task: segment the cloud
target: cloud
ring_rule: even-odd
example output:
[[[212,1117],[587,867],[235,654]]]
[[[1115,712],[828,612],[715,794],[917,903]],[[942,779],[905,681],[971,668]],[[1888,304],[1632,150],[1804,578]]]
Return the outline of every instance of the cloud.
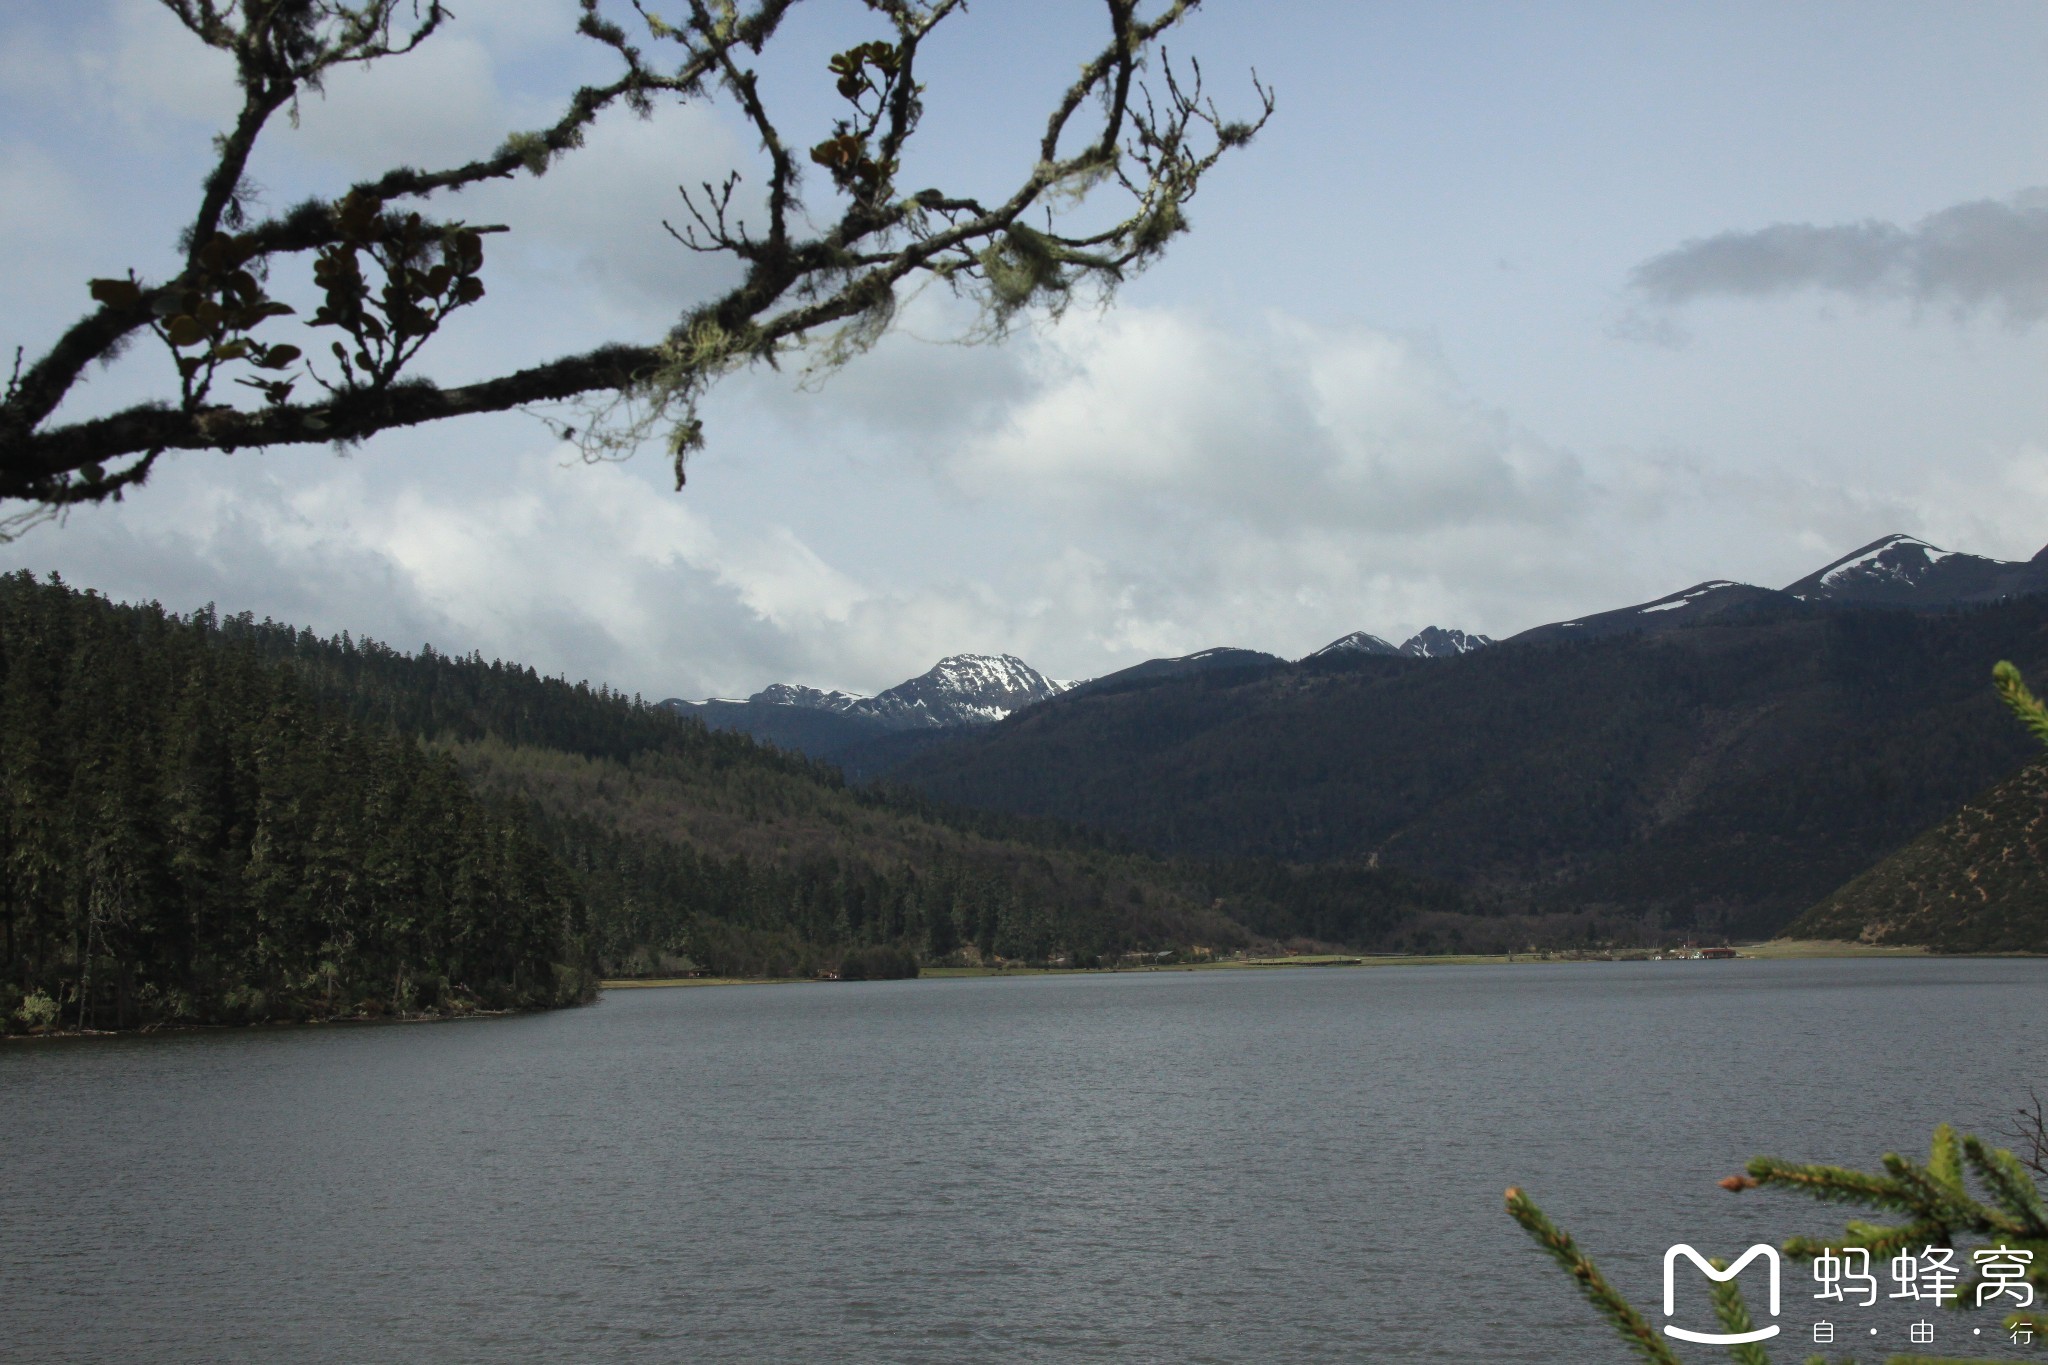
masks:
[[[1092,515],[1238,523],[1264,536],[1294,537],[1313,530],[1409,535],[1452,526],[1511,523],[1554,525],[1570,520],[1584,490],[1578,462],[1465,393],[1439,355],[1413,339],[1360,327],[1324,328],[1272,316],[1262,326],[1226,328],[1178,312],[1129,308],[1076,320],[1041,338],[1031,361],[1036,386],[994,429],[962,445],[945,463],[957,485],[976,496],[1043,503]]]
[[[597,283],[610,311],[670,323],[689,307],[739,279],[734,261],[690,251],[664,228],[664,221],[680,226],[687,220],[679,186],[696,193],[702,181],[716,182],[749,159],[727,120],[707,106],[666,104],[644,120],[618,108],[599,117],[582,146],[558,161],[544,176],[479,187],[458,201],[464,214],[513,226],[509,244],[529,268],[572,274],[578,284]],[[766,216],[743,190],[735,196],[735,210],[758,230]]]
[[[437,33],[405,56],[333,70],[325,76],[322,90],[301,95],[296,128],[281,117],[268,133],[268,156],[313,157],[337,164],[356,176],[374,175],[400,165],[436,167],[461,164],[494,151],[509,130],[492,52],[480,41],[453,27]]]
[[[53,7],[45,15],[9,15],[0,42],[0,89],[14,99],[31,100],[50,117],[74,122],[98,134],[111,114],[125,138],[152,137],[161,132],[166,119],[218,126],[232,120],[239,103],[232,56],[202,45],[163,5],[145,0],[112,0],[108,4]]]
[[[1642,262],[1630,273],[1630,289],[1653,316],[1641,320],[1656,329],[1654,313],[1708,297],[1767,298],[1809,289],[1864,299],[1908,302],[1916,309],[1944,309],[1959,317],[1990,309],[2018,329],[2048,318],[2048,189],[2031,189],[2002,200],[1979,200],[1943,209],[1908,228],[1875,220],[1842,225],[1780,224],[1753,231],[1731,231],[1692,241]]]
[[[252,459],[200,457],[175,464],[123,505],[80,509],[65,524],[40,527],[0,550],[0,564],[50,571],[121,598],[156,598],[181,611],[212,601],[333,632],[344,628],[399,644],[483,653],[655,693],[727,691],[815,665],[807,649],[831,643],[821,627],[861,595],[783,529],[715,531],[685,499],[662,495],[630,467],[581,465],[559,449],[494,458],[495,482],[406,477],[419,450],[339,460],[317,452],[275,452]]]
[[[870,493],[871,505],[896,504],[875,537],[922,544],[926,561],[915,594],[960,602],[958,647],[1007,647],[1055,671],[1084,676],[1143,658],[1231,642],[1297,654],[1355,628],[1411,631],[1431,622],[1485,628],[1532,623],[1530,599],[1579,601],[1591,575],[1612,574],[1617,555],[1545,557],[1541,549],[1612,501],[1577,459],[1471,395],[1427,342],[1361,326],[1323,327],[1278,315],[1232,328],[1180,310],[1126,306],[1106,315],[1078,314],[998,348],[943,346],[895,335],[812,394],[774,391],[760,374],[746,381],[756,404],[796,431],[835,442],[882,489],[927,483],[936,500]],[[958,335],[961,319],[924,300],[910,325],[925,336]],[[913,612],[909,599],[879,591],[855,613]],[[750,432],[720,426],[706,460],[718,459],[721,440],[745,448]],[[830,478],[813,457],[797,487]]]

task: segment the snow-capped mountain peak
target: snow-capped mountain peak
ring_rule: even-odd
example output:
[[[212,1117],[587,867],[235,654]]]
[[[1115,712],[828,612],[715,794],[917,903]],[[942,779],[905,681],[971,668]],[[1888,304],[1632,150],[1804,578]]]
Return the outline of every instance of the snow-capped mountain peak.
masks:
[[[1891,534],[1820,571],[1819,584],[1829,587],[1840,587],[1859,578],[1877,578],[1911,582],[1919,576],[1916,571],[1929,567],[1954,554],[1913,537],[1902,534]]]
[[[1434,658],[1459,656],[1491,645],[1496,642],[1488,636],[1468,633],[1458,629],[1429,626],[1409,638],[1399,649],[1400,654],[1411,657]]]
[[[1307,658],[1324,658],[1349,655],[1373,655],[1388,656],[1397,655],[1400,651],[1396,646],[1382,638],[1364,631],[1354,631],[1311,653]]]
[[[1050,679],[1014,655],[959,654],[943,658],[930,670],[871,697],[838,690],[827,691],[798,684],[777,683],[751,695],[740,705],[826,711],[877,723],[886,730],[987,723],[1000,720],[1012,712],[1071,689],[1075,683]],[[709,704],[675,703],[684,709]]]
[[[1803,600],[1905,605],[1921,603],[1984,601],[2041,590],[2045,567],[2037,561],[2007,562],[1942,549],[1911,535],[1893,533],[1846,555],[1784,589]]]
[[[1052,697],[1070,686],[1054,681],[1015,656],[963,654],[945,657],[926,673],[894,686],[855,708],[901,724],[937,726],[994,722],[1021,708]]]
[[[1415,634],[1398,647],[1382,638],[1364,631],[1355,631],[1336,640],[1307,656],[1312,659],[1357,655],[1438,658],[1464,654],[1494,643],[1489,637],[1467,633],[1461,630],[1430,626]]]
[[[768,705],[796,706],[840,712],[848,711],[865,699],[859,695],[836,690],[828,692],[806,686],[790,684],[774,684],[748,697],[746,701]]]

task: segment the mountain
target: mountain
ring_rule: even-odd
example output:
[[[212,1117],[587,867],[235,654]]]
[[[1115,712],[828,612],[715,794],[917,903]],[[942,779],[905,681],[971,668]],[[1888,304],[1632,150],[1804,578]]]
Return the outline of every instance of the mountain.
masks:
[[[1236,669],[1127,670],[1141,685],[1090,684],[995,726],[937,736],[888,775],[949,804],[1064,818],[1110,829],[1162,853],[1368,861],[1458,883],[1506,908],[1598,907],[1649,924],[1749,932],[1776,929],[2015,769],[2030,751],[1995,703],[1988,682],[1991,662],[2010,657],[2030,674],[2048,673],[2048,595],[2033,591],[1982,602],[1986,574],[1967,579],[1915,543],[1889,540],[1860,553],[1884,572],[1887,552],[1921,574],[1911,607],[1861,600],[1853,555],[1810,576],[1836,595],[1813,598],[1716,579],[1651,602],[1537,629],[1495,646],[1427,664],[1370,651],[1326,652],[1292,665],[1239,651]],[[1977,560],[2015,588],[2036,582],[2027,566]]]
[[[1304,660],[1328,660],[1352,656],[1364,656],[1430,658],[1455,657],[1495,643],[1488,636],[1468,634],[1461,630],[1428,626],[1398,647],[1382,638],[1363,631],[1352,632],[1305,656]]]
[[[789,684],[773,684],[752,696],[748,700],[764,704],[799,707],[837,713],[849,713],[861,706],[864,700],[860,695],[840,691],[824,692],[814,688]],[[712,699],[718,701],[727,701],[730,705],[730,699]]]
[[[0,1032],[452,1013],[569,1003],[590,997],[596,973],[802,976],[834,971],[904,973],[923,960],[1093,963],[1108,955],[1298,945],[1421,950],[1580,941],[1599,929],[1586,915],[1540,920],[1482,915],[1462,892],[1368,865],[1297,868],[1275,863],[1165,862],[1069,827],[938,808],[920,799],[849,788],[835,770],[618,694],[479,656],[410,655],[349,635],[328,639],[276,622],[123,605],[19,572],[0,576],[0,810],[9,875],[0,879]]]
[[[1011,654],[995,656],[964,654],[945,657],[930,670],[865,701],[858,701],[846,708],[849,713],[872,715],[899,729],[990,723],[1068,689],[1072,684],[1052,680]]]
[[[1405,641],[1398,652],[1405,656],[1423,658],[1442,658],[1459,656],[1497,643],[1485,635],[1468,634],[1462,630],[1428,626]]]
[[[1847,884],[1786,928],[1784,936],[1927,946],[1943,952],[2048,952],[2048,760],[2041,760],[1975,798],[1930,831]]]
[[[930,670],[872,697],[789,684],[775,684],[743,700],[713,699],[698,703],[672,698],[660,704],[676,714],[693,717],[713,729],[745,733],[777,747],[815,757],[830,757],[893,732],[991,723],[1019,709],[1059,694],[1072,685],[1050,679],[1015,656],[958,655],[943,658]]]
[[[1362,631],[1353,631],[1304,657],[1308,659],[1319,659],[1350,655],[1394,656],[1402,652],[1399,648],[1378,636]]]
[[[1278,656],[1258,651],[1232,647],[1215,647],[1188,655],[1151,660],[1087,681],[1070,685],[1068,695],[1077,695],[1119,691],[1178,678],[1233,676],[1250,672],[1261,672],[1286,665],[1287,661]]]
[[[2048,548],[2027,561],[2009,562],[1944,550],[1910,536],[1897,533],[1883,537],[1788,586],[1784,591],[1805,600],[1874,605],[1917,607],[1985,602],[2048,591]]]
[[[1736,621],[1750,614],[1772,612],[1789,600],[1835,606],[1874,606],[1929,610],[1992,602],[2048,591],[2048,548],[2028,561],[2003,561],[1943,550],[1917,538],[1895,532],[1810,573],[1779,591],[1726,580],[1711,580],[1645,603],[1536,627],[1510,638],[1517,643],[1543,643],[1689,628],[1707,620]]]
[[[795,702],[762,700],[765,695],[787,685],[777,685],[746,700],[714,699],[696,703],[673,698],[659,704],[676,715],[699,721],[711,730],[741,734],[788,752],[819,758],[838,754],[849,747],[895,732],[892,726],[878,717]]]
[[[1618,635],[1656,633],[1694,627],[1708,621],[1731,621],[1798,601],[1789,594],[1724,580],[1711,580],[1652,601],[1533,628],[1510,638],[1509,643],[1528,644],[1588,640]]]

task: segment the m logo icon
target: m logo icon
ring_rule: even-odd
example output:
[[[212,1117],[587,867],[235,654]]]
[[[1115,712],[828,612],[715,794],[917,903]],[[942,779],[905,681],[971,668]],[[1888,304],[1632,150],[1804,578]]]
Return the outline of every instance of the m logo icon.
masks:
[[[1777,1249],[1766,1244],[1754,1244],[1726,1270],[1717,1270],[1689,1244],[1677,1244],[1667,1248],[1663,1264],[1665,1317],[1671,1317],[1675,1311],[1674,1266],[1680,1254],[1687,1258],[1710,1279],[1716,1282],[1732,1281],[1752,1260],[1764,1257],[1769,1264],[1769,1314],[1776,1318],[1780,1309],[1780,1263]],[[1704,1344],[1739,1344],[1760,1341],[1776,1336],[1781,1327],[1774,1325],[1744,1333],[1701,1333],[1667,1324],[1661,1330],[1672,1338]]]

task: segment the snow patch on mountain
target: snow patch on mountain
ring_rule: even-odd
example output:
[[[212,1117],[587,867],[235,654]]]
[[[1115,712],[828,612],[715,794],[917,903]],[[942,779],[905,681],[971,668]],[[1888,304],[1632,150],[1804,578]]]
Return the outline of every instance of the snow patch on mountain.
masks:
[[[1397,655],[1401,652],[1396,646],[1382,638],[1364,631],[1355,631],[1333,641],[1305,657],[1312,659],[1354,654],[1385,656]]]
[[[1728,580],[1713,580],[1669,598],[1637,608],[1638,614],[1667,611],[1691,606],[1696,599],[1725,588],[1742,586]]]
[[[904,727],[993,723],[1024,707],[1046,700],[1071,687],[1049,678],[1015,656],[961,654],[942,659],[931,670],[851,707]]]
[[[1399,649],[1399,653],[1408,657],[1429,658],[1455,657],[1487,647],[1495,643],[1492,638],[1477,634],[1470,634],[1458,629],[1429,626],[1409,638]]]
[[[946,657],[927,672],[871,697],[839,690],[828,691],[796,684],[777,683],[747,697],[744,704],[819,710],[878,721],[889,728],[898,729],[993,723],[1015,711],[1071,689],[1076,683],[1048,678],[1015,656],[963,654]]]
[[[1917,582],[1920,572],[1955,554],[1910,536],[1893,534],[1823,571],[1819,578],[1820,585],[1835,588],[1855,579],[1889,579],[1908,584]]]
[[[1383,638],[1364,631],[1355,631],[1332,642],[1306,657],[1312,659],[1349,655],[1400,656],[1415,658],[1436,658],[1457,656],[1491,645],[1495,641],[1483,635],[1469,634],[1461,630],[1428,626],[1397,647]]]
[[[750,696],[746,701],[767,705],[795,706],[839,712],[850,711],[865,699],[861,695],[836,690],[828,692],[805,686],[789,684],[774,684]]]

